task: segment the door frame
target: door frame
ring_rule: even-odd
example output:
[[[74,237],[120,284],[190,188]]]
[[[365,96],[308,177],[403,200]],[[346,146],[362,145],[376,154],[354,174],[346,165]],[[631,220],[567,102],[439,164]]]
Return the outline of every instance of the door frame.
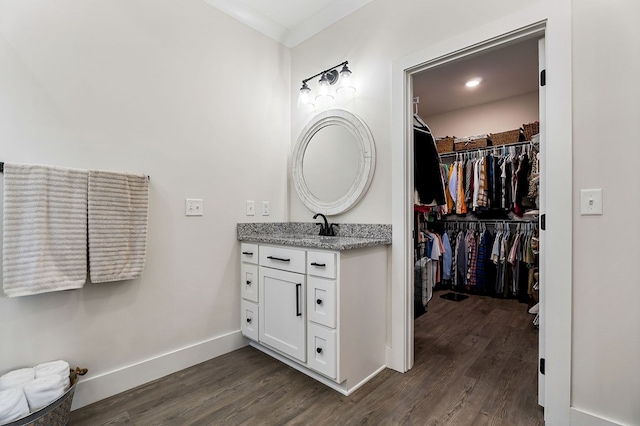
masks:
[[[458,35],[393,62],[392,77],[392,220],[393,227],[392,248],[392,276],[390,318],[390,347],[387,354],[387,367],[406,373],[413,365],[413,246],[412,235],[413,219],[412,202],[413,198],[412,93],[412,78],[413,74],[462,57],[524,38],[538,35],[545,36],[547,73],[546,100],[546,117],[540,117],[546,131],[546,155],[542,160],[545,164],[548,181],[554,183],[545,188],[547,207],[546,230],[545,321],[540,327],[545,327],[546,379],[544,396],[545,420],[550,424],[570,424],[571,361],[572,213],[572,154],[571,31],[571,0],[563,0],[543,3]]]

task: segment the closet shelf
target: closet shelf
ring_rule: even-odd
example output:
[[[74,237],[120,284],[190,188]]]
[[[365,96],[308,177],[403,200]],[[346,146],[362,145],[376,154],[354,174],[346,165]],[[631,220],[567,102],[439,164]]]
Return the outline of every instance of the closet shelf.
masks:
[[[491,146],[476,149],[472,149],[461,151],[455,151],[438,154],[441,158],[446,157],[444,158],[454,157],[461,154],[464,155],[475,154],[479,152],[497,152],[503,148],[514,147],[518,147],[528,145],[532,145],[536,146],[537,143],[530,141],[523,141],[510,144]]]

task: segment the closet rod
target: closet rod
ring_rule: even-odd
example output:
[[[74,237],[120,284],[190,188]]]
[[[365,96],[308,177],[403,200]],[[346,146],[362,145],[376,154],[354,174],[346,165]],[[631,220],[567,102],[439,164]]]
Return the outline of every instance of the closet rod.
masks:
[[[3,173],[4,171],[4,162],[0,162],[0,173]],[[150,176],[148,175],[147,174],[147,179],[150,180]]]
[[[471,149],[460,151],[456,151],[444,153],[439,154],[440,157],[451,157],[455,156],[459,154],[471,154],[476,153],[480,151],[487,152],[501,149],[502,148],[523,146],[528,144],[535,145],[535,143],[531,141],[523,141],[521,142],[516,142],[516,143],[485,147],[476,149]]]
[[[440,223],[479,223],[477,222],[484,223],[494,223],[498,222],[511,223],[515,224],[522,223],[526,224],[533,223],[537,223],[539,216],[535,215],[537,216],[532,216],[532,220],[508,219],[476,219],[468,220],[456,219],[452,220],[444,219],[440,219]]]

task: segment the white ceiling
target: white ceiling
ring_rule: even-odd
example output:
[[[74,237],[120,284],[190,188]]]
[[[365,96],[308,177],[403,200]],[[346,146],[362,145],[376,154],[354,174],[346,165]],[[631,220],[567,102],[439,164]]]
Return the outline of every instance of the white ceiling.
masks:
[[[293,47],[316,34],[365,5],[373,0],[315,0],[311,1],[287,0],[203,0],[211,5],[288,47]]]
[[[414,97],[419,97],[418,112],[422,118],[532,92],[538,90],[538,60],[537,39],[531,39],[492,51],[444,64],[415,75],[413,81]],[[481,84],[473,89],[465,88],[465,83],[472,78],[482,78]]]

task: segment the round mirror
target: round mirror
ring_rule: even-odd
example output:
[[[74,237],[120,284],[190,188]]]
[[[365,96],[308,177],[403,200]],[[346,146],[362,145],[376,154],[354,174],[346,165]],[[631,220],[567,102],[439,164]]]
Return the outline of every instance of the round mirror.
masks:
[[[301,133],[293,152],[292,172],[295,189],[303,203],[313,212],[330,215],[342,213],[353,207],[365,194],[371,182],[375,166],[375,147],[371,133],[363,121],[356,116],[344,110],[329,110],[314,117]]]

